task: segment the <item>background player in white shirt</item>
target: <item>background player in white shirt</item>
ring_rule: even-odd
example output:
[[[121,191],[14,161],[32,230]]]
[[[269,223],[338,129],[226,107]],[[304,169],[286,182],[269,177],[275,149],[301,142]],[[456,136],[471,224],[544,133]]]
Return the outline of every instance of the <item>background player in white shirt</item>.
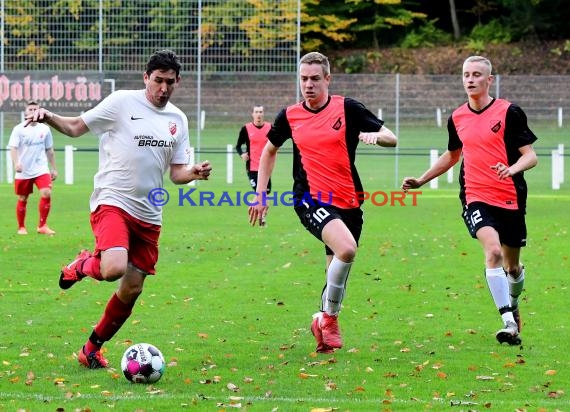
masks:
[[[163,188],[163,177],[168,169],[171,181],[177,184],[185,184],[194,180],[207,180],[212,169],[208,160],[189,167],[189,146],[188,123],[186,115],[169,101],[180,80],[180,64],[175,53],[169,50],[154,52],[147,63],[143,78],[146,89],[116,91],[92,109],[76,117],[63,117],[42,109],[30,116],[27,121],[44,121],[69,137],[78,137],[90,131],[99,137],[99,169],[94,178],[94,190],[90,199],[91,223],[96,242],[94,252],[82,251],[73,262],[62,268],[59,284],[62,289],[67,289],[86,276],[105,281],[119,280],[118,288],[109,301],[101,318],[78,355],[78,361],[89,369],[104,368],[109,364],[100,351],[103,344],[114,336],[128,318],[138,297],[142,293],[145,276],[154,274],[158,255],[158,242],[162,218],[162,208],[153,203],[152,192]]]
[[[50,128],[46,125],[34,122],[25,127],[24,121],[13,128],[8,144],[15,173],[15,179],[14,184],[15,192],[18,197],[16,208],[18,227],[17,233],[23,235],[28,234],[25,224],[28,197],[32,192],[35,184],[41,194],[38,207],[39,213],[39,222],[37,228],[37,233],[52,235],[56,233],[47,224],[47,220],[51,207],[51,196],[52,182],[57,176],[53,139]],[[25,115],[29,116],[39,109],[37,101],[28,101],[25,110]]]

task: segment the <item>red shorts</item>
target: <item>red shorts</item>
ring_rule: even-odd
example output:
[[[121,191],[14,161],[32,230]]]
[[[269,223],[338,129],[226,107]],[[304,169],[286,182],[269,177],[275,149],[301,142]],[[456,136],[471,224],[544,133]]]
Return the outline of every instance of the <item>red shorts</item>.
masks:
[[[107,205],[100,205],[91,215],[90,219],[93,232],[95,236],[95,249],[94,254],[97,255],[102,251],[115,247],[123,247],[127,249],[128,253],[129,261],[133,266],[147,274],[155,274],[155,265],[158,259],[158,241],[160,234],[161,226],[145,222],[135,218],[119,207]]]
[[[47,188],[52,189],[52,181],[50,173],[46,173],[33,178],[27,179],[15,179],[15,191],[16,195],[23,196],[27,196],[33,192],[33,185],[35,184],[39,190]]]

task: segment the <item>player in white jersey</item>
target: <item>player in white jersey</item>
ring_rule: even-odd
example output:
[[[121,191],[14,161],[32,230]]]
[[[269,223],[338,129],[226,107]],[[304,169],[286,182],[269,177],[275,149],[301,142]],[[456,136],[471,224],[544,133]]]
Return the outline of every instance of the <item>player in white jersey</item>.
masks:
[[[162,217],[161,208],[153,203],[153,192],[163,188],[163,177],[168,169],[171,181],[177,184],[185,184],[195,180],[207,180],[212,169],[208,160],[189,167],[189,137],[187,116],[168,100],[180,82],[180,64],[175,53],[169,50],[162,50],[153,54],[147,63],[143,78],[146,89],[118,91],[113,93],[92,109],[76,117],[62,117],[42,108],[28,121],[43,121],[70,137],[78,137],[90,131],[99,137],[99,169],[95,176],[94,187],[90,202],[91,224],[96,242],[94,252],[82,251],[73,262],[62,268],[59,284],[62,289],[67,289],[86,276],[99,280],[112,281],[119,279],[118,288],[106,305],[105,311],[78,355],[78,362],[91,369],[108,367],[108,362],[101,353],[101,346],[115,335],[130,315],[136,301],[142,292],[145,276],[155,274]]]
[[[50,128],[46,125],[34,122],[25,127],[24,121],[13,128],[8,144],[11,158],[15,172],[15,192],[18,197],[16,208],[18,227],[17,234],[24,235],[28,234],[25,224],[28,197],[32,192],[35,184],[41,194],[38,207],[39,213],[39,222],[36,231],[41,234],[52,235],[56,233],[47,225],[47,220],[51,207],[51,197],[52,181],[57,178],[57,173],[53,140]],[[28,101],[25,110],[25,115],[29,116],[39,109],[37,101]]]

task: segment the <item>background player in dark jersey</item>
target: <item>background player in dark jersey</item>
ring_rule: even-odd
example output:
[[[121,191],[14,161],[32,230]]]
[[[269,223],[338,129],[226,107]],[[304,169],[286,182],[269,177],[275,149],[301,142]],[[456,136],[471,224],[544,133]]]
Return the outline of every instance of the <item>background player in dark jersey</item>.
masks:
[[[271,123],[264,121],[264,107],[261,105],[255,105],[252,110],[252,122],[247,123],[241,128],[235,148],[236,152],[240,155],[241,159],[245,162],[247,175],[251,186],[254,191],[257,189],[257,182],[259,161],[263,148],[267,142],[267,134],[271,127]],[[267,192],[269,193],[271,189],[271,179],[268,180]],[[245,144],[245,151],[242,149]]]
[[[236,151],[245,163],[249,182],[253,190],[257,191],[257,186],[259,162],[262,151],[268,140],[267,135],[271,127],[271,123],[264,121],[264,107],[260,105],[255,105],[252,110],[252,122],[247,123],[241,128],[235,148]],[[271,179],[269,179],[266,192],[270,194],[271,188]],[[266,225],[265,216],[261,222],[262,227]],[[244,152],[243,148],[244,144],[246,148]]]
[[[459,179],[464,221],[472,237],[478,239],[483,249],[485,258],[485,275],[493,300],[500,313],[504,327],[496,333],[497,341],[511,345],[520,345],[521,323],[519,309],[519,297],[523,289],[525,274],[524,267],[520,261],[520,248],[526,245],[526,225],[525,221],[527,188],[523,172],[537,165],[537,157],[531,144],[538,139],[528,127],[526,115],[521,108],[505,100],[491,97],[489,91],[493,79],[491,62],[485,57],[471,56],[463,63],[463,84],[469,100],[453,112],[448,121],[449,142],[447,151],[419,178],[405,177],[402,186],[404,190],[418,188],[447,171],[463,157]]]
[[[267,205],[262,196],[275,165],[277,150],[290,138],[293,142],[293,165],[295,210],[306,229],[325,244],[326,262],[326,283],[322,292],[321,311],[314,315],[311,329],[317,343],[316,352],[329,353],[343,346],[337,319],[340,310],[350,269],[356,254],[362,227],[362,185],[354,163],[356,148],[359,142],[388,147],[397,146],[397,137],[374,115],[359,102],[349,98],[329,94],[329,84],[331,79],[329,59],[320,53],[312,52],[300,58],[299,71],[300,87],[304,101],[285,108],[277,116],[268,135],[269,141],[262,152],[258,176],[258,204],[249,208],[250,223],[254,225],[261,222],[267,211]]]

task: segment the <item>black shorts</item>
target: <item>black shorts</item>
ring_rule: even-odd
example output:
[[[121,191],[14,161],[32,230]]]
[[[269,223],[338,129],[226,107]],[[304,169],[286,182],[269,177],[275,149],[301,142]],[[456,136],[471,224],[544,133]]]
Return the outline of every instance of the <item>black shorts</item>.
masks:
[[[314,200],[312,205],[305,202],[296,202],[295,204],[303,203],[299,206],[295,206],[295,210],[302,224],[313,236],[322,241],[322,232],[325,225],[333,219],[338,219],[342,220],[349,230],[358,244],[362,229],[363,223],[363,212],[360,208],[348,209],[341,209],[331,205],[323,205]],[[325,245],[325,250],[327,255],[333,255],[333,251],[329,247]]]
[[[469,232],[472,237],[476,239],[476,234],[479,229],[486,226],[492,227],[498,232],[501,243],[511,247],[517,248],[526,246],[526,242],[527,232],[524,212],[516,210],[511,210],[493,206],[480,202],[474,202],[465,207],[462,216]]]
[[[257,187],[258,171],[248,171],[247,173],[250,184],[253,190],[256,191]],[[271,179],[268,179],[267,193],[271,193]]]

